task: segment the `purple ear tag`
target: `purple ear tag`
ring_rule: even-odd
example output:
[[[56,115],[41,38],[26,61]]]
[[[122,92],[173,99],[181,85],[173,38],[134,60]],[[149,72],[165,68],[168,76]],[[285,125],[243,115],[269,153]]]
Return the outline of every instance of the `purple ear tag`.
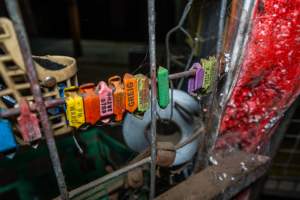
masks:
[[[191,68],[196,70],[195,76],[191,77],[188,81],[188,93],[193,94],[193,93],[201,88],[202,88],[203,84],[204,76],[204,70],[200,64],[195,62]]]
[[[193,76],[189,78],[188,83],[188,93],[191,93],[189,94],[193,93],[195,84],[195,76]]]

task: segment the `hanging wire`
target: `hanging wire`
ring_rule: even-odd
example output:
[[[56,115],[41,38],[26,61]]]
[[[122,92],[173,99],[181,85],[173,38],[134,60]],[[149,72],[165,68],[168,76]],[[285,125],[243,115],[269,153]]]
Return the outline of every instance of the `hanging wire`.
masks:
[[[136,69],[135,68],[133,72],[132,70],[132,74],[136,74],[138,71],[144,67],[144,63],[145,64],[148,57],[149,50],[148,49],[143,59],[139,65]]]
[[[170,99],[170,116],[169,120],[172,121],[173,115],[174,110],[173,112],[174,106],[174,85],[172,80],[170,80],[171,95],[169,96],[171,96]]]
[[[74,132],[72,137],[73,137],[74,142],[76,147],[81,155],[82,153],[83,155],[83,150],[80,145],[75,135],[75,132]]]
[[[181,31],[192,43],[190,47],[190,51],[187,62],[185,64],[184,70],[187,70],[191,64],[195,50],[194,45],[195,47],[194,41],[192,37],[189,33],[188,31],[183,28],[184,23],[190,11],[192,6],[193,0],[189,0],[186,5],[183,12],[178,24],[169,31],[166,36],[165,41],[166,49],[167,69],[170,70],[171,65],[171,61],[176,62],[180,62],[175,59],[176,56],[172,54],[171,55],[170,46],[170,39],[171,35],[177,31]],[[177,87],[177,88],[181,88],[182,85],[184,80],[185,79],[181,78]]]

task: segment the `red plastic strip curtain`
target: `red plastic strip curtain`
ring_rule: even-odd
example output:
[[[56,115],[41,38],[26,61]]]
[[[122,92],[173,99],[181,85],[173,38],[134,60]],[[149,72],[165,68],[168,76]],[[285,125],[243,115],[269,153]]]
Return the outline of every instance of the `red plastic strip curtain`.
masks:
[[[243,59],[238,80],[233,90],[223,115],[220,131],[220,138],[217,143],[217,148],[224,147],[224,145],[237,145],[247,151],[253,152],[274,132],[274,128],[284,112],[291,104],[300,93],[300,0],[258,0],[256,4],[252,25],[252,29]]]

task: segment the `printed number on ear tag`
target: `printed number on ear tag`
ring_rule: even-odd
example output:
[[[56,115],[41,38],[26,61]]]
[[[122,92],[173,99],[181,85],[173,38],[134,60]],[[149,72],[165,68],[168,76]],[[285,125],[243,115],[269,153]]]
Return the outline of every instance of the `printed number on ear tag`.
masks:
[[[69,125],[69,126],[73,127],[78,128],[81,126],[85,123],[84,108],[83,101],[82,97],[78,94],[78,87],[74,86],[67,88],[64,89],[65,100],[66,104],[66,113]]]
[[[159,67],[157,74],[158,90],[158,102],[160,107],[162,108],[166,108],[168,105],[170,100],[169,93],[169,79],[168,77],[169,73],[167,69],[162,67]]]
[[[100,102],[100,114],[101,118],[104,118],[113,115],[113,93],[112,89],[108,87],[106,83],[103,81],[101,81],[98,85],[97,87],[98,95]],[[105,123],[106,122],[109,120],[105,119]]]
[[[141,112],[145,112],[149,109],[150,103],[149,104],[150,99],[149,90],[149,79],[145,76],[142,74],[135,75],[135,76],[137,80],[138,96],[138,111]]]
[[[23,139],[26,143],[28,143],[32,142],[41,138],[41,133],[39,125],[39,121],[36,115],[30,111],[30,108],[28,103],[25,99],[21,99],[19,104],[20,110],[20,115],[17,119],[18,123]]]
[[[125,104],[126,110],[127,110],[132,113],[133,112],[137,109],[138,105],[138,95],[137,84],[137,80],[133,75],[126,73],[124,76],[123,80],[124,84],[125,94]]]
[[[80,91],[83,97],[84,108],[85,118],[86,123],[88,123],[92,125],[96,124],[96,123],[100,118],[100,105],[99,98],[95,91],[95,84],[91,83],[87,83],[80,86]]]
[[[15,141],[11,125],[9,121],[5,119],[0,119],[0,152],[4,152],[15,148],[17,147],[16,141]]]
[[[109,79],[109,85],[113,90],[113,111],[115,115],[115,119],[116,121],[120,121],[123,119],[123,115],[125,111],[125,94],[124,89],[121,80],[122,79],[118,76],[114,76],[110,78]]]

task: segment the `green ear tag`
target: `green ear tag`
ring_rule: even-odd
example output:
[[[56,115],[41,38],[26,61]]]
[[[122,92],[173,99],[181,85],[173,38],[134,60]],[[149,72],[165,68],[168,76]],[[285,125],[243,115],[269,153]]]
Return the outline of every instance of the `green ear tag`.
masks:
[[[214,80],[214,70],[216,66],[216,58],[214,57],[210,57],[207,59],[201,59],[201,62],[204,69],[204,79],[203,88],[204,93],[209,93],[211,89],[212,83]]]
[[[169,73],[167,69],[160,66],[157,73],[158,91],[158,102],[160,107],[162,108],[166,108],[168,105],[170,100],[169,93],[169,79],[168,77]]]

